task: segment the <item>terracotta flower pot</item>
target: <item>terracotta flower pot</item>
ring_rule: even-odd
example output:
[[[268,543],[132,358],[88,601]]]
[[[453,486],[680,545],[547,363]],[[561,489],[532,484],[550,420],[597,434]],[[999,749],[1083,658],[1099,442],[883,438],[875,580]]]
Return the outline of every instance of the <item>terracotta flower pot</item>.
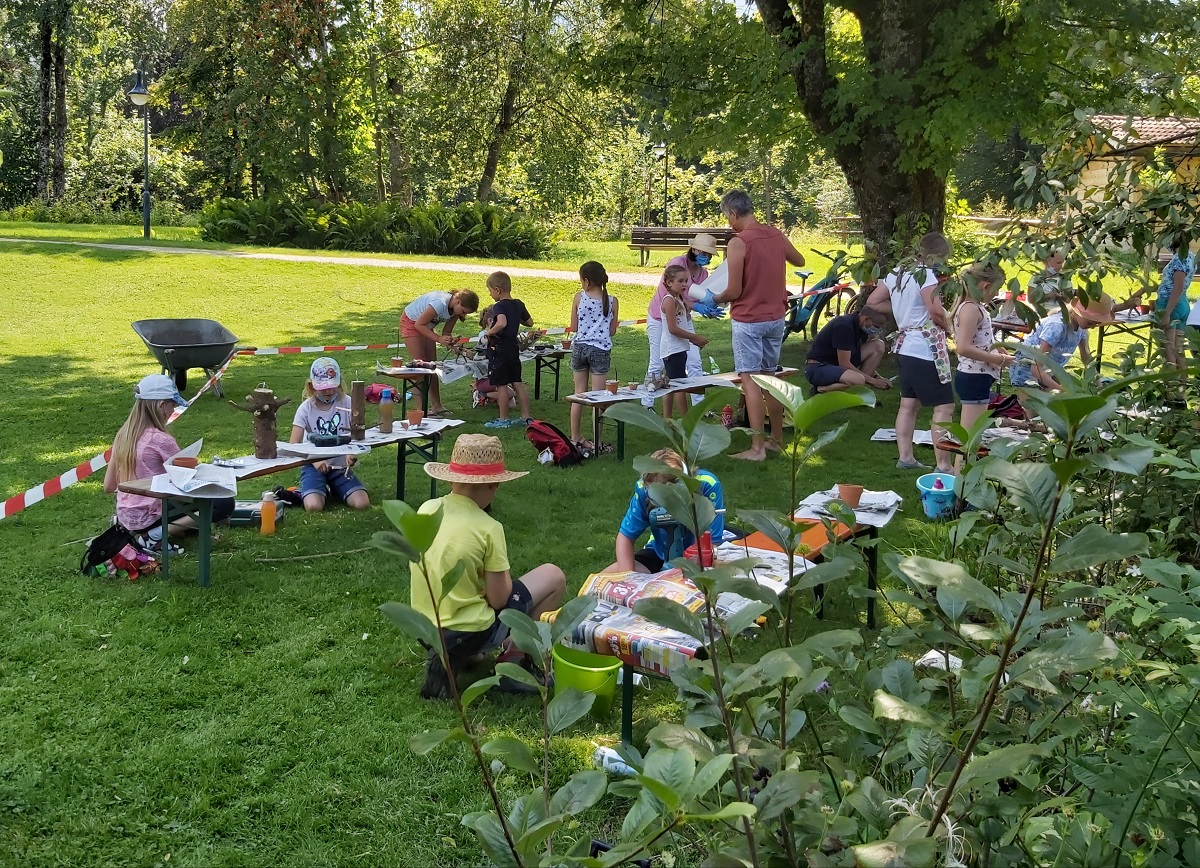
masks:
[[[852,509],[857,508],[860,502],[864,489],[862,485],[844,484],[838,484],[837,489],[839,499]]]

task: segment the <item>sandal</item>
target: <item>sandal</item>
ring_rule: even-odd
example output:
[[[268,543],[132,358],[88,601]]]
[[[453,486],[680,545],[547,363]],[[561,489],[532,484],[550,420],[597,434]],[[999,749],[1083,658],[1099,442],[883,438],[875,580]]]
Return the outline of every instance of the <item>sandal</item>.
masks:
[[[424,414],[424,418],[448,418],[449,411],[444,408],[437,411],[429,411]]]
[[[611,444],[601,443],[595,449],[596,454],[611,454],[615,451],[613,446]]]

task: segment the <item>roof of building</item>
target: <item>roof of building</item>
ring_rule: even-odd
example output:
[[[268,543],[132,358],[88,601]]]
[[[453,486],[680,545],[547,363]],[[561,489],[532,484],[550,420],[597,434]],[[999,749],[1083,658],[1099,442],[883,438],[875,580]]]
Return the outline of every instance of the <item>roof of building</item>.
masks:
[[[1096,115],[1091,119],[1095,125],[1111,132],[1110,144],[1115,147],[1147,147],[1187,141],[1200,136],[1200,118],[1156,118],[1115,115]]]

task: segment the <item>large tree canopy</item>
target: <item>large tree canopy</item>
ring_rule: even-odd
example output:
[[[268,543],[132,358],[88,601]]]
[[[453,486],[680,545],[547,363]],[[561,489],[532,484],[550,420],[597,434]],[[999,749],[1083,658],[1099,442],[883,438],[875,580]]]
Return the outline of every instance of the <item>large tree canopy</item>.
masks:
[[[659,95],[663,127],[681,139],[719,136],[727,142],[784,138],[803,115],[819,143],[837,160],[857,198],[866,238],[883,251],[896,230],[941,229],[945,214],[946,178],[963,148],[981,129],[1001,135],[1019,119],[1027,130],[1047,129],[1066,110],[1079,105],[1114,110],[1173,99],[1195,57],[1196,3],[1161,0],[1029,0],[1025,3],[991,0],[755,0],[757,16],[716,1],[673,5],[633,0],[619,6],[623,18],[611,35],[612,49],[594,55],[600,69]]]

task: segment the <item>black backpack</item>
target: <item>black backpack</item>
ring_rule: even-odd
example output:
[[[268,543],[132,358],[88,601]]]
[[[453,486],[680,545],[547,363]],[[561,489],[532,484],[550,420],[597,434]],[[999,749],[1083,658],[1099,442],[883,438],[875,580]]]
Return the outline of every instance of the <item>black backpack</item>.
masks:
[[[85,575],[93,575],[95,567],[108,561],[120,552],[126,546],[134,543],[134,538],[130,531],[118,523],[114,523],[99,535],[90,541],[80,561],[80,572]]]
[[[583,454],[558,427],[546,421],[532,420],[526,430],[526,437],[540,456],[544,451],[549,450],[554,464],[558,466],[570,466],[581,463],[584,459]]]

